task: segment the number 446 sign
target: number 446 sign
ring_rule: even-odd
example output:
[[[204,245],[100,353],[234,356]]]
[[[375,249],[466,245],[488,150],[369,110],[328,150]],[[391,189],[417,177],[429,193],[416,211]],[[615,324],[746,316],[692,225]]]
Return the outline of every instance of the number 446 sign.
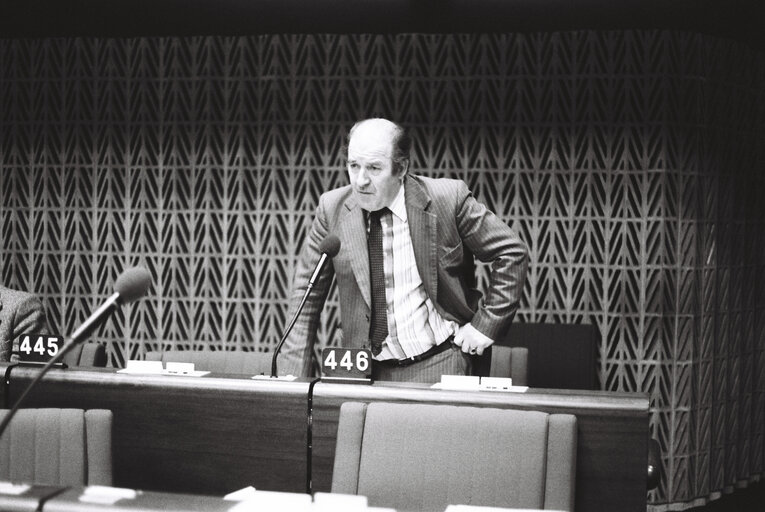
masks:
[[[63,345],[64,340],[61,336],[32,334],[27,334],[19,337],[19,357],[20,361],[37,362],[46,362],[53,358],[59,351]]]
[[[323,380],[350,382],[371,383],[370,377],[372,372],[372,353],[367,349],[333,348],[325,348],[322,352],[322,364]]]

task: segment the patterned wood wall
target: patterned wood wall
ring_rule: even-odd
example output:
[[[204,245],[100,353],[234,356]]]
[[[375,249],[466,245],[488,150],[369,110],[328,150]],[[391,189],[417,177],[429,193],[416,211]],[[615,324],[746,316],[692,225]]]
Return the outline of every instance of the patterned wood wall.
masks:
[[[54,331],[69,333],[108,295],[120,270],[141,263],[155,276],[151,297],[117,315],[96,337],[108,343],[110,360],[116,365],[159,346],[271,349],[285,323],[286,303],[294,263],[321,191],[346,183],[339,147],[348,128],[358,118],[381,114],[409,125],[417,142],[413,166],[426,174],[463,177],[478,197],[514,226],[530,246],[532,263],[519,318],[526,321],[593,323],[601,330],[599,373],[602,389],[649,392],[652,397],[651,429],[661,443],[668,475],[649,499],[655,509],[689,502],[763,473],[765,418],[765,241],[762,172],[765,166],[765,59],[737,43],[686,33],[631,31],[517,35],[278,36],[218,38],[0,40],[0,277],[7,285],[36,292],[44,299]],[[321,335],[331,343],[337,329],[337,300],[332,298]]]

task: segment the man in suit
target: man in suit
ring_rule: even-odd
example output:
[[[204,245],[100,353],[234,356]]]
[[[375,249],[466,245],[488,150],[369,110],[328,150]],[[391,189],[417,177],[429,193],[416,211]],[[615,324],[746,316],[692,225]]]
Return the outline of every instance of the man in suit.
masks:
[[[0,361],[9,361],[14,345],[20,335],[32,333],[46,333],[46,323],[44,310],[41,301],[34,295],[0,286]]]
[[[470,374],[471,355],[479,355],[507,330],[519,305],[526,274],[528,257],[526,246],[508,226],[474,198],[463,181],[413,176],[409,168],[410,139],[403,127],[384,119],[361,120],[350,130],[347,143],[347,163],[350,185],[324,193],[320,198],[315,217],[296,271],[291,309],[295,310],[319,256],[319,245],[330,233],[339,237],[341,249],[316,282],[313,292],[285,344],[280,364],[280,374],[308,375],[321,310],[334,273],[339,293],[344,346],[369,348],[373,354],[373,377],[377,380],[437,382],[442,374]],[[490,280],[484,299],[476,287],[474,256],[491,265]]]

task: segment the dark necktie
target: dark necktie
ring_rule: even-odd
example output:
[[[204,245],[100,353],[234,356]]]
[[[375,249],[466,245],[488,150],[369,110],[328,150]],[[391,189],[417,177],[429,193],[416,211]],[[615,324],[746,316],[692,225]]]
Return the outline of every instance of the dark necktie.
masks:
[[[383,342],[388,334],[386,294],[383,255],[383,238],[382,227],[380,219],[389,209],[384,208],[374,212],[370,212],[370,219],[368,242],[372,306],[372,310],[369,335],[372,353],[377,356],[380,352]]]

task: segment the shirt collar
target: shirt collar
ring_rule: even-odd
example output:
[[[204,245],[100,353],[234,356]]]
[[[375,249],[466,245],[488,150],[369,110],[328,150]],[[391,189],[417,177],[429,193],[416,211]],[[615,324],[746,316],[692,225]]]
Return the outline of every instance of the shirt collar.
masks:
[[[402,221],[407,221],[407,215],[405,197],[405,188],[402,181],[402,183],[397,194],[389,206],[388,209]]]

